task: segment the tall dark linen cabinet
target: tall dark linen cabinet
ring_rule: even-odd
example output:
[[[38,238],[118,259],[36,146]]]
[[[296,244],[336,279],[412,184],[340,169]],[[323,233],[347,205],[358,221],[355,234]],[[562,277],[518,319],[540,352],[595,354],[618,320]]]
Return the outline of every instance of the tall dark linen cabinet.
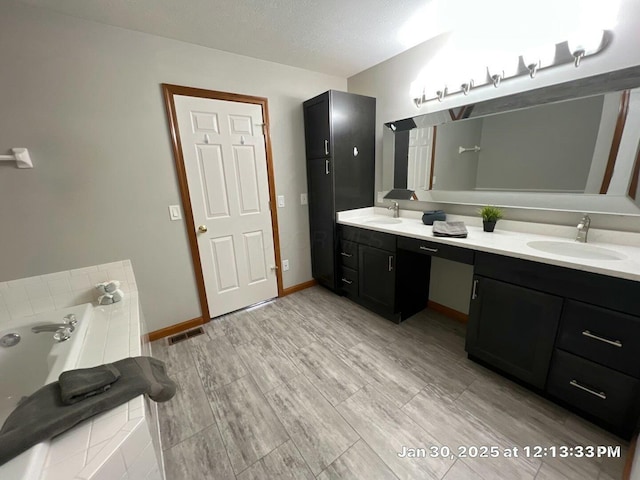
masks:
[[[374,202],[375,158],[375,98],[330,90],[303,103],[304,112],[310,232],[313,278],[326,287],[338,292],[341,287],[337,280],[336,252],[337,236],[335,219],[337,211],[373,206]]]

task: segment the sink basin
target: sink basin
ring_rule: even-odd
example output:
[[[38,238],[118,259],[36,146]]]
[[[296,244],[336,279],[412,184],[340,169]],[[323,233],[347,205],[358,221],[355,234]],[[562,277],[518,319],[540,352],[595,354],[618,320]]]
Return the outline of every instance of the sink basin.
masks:
[[[543,252],[570,257],[597,260],[623,260],[628,257],[612,250],[587,244],[581,243],[562,241],[531,241],[526,244],[530,247]]]
[[[387,225],[398,224],[402,223],[402,220],[398,218],[386,217],[374,217],[376,218],[372,218],[365,220],[364,219],[364,223],[376,224],[383,225]]]

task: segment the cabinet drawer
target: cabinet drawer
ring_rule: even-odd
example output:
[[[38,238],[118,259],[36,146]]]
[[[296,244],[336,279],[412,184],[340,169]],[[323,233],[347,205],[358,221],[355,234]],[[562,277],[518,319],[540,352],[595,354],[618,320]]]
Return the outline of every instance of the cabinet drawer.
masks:
[[[640,360],[637,354],[640,349],[640,318],[628,315],[572,300],[567,300],[564,307],[557,344],[560,348],[633,376],[640,379]]]
[[[358,272],[350,268],[343,266],[341,269],[341,275],[339,279],[339,283],[343,291],[344,292],[349,295],[356,296],[358,295]]]
[[[634,421],[637,414],[637,401],[640,384],[640,380],[563,351],[556,349],[554,355],[547,384],[547,391],[551,394],[583,411],[592,415],[621,430],[632,429],[635,425]]]
[[[474,253],[472,250],[429,241],[403,237],[398,237],[397,242],[397,248],[443,258],[471,265],[474,263]]]
[[[342,225],[340,230],[341,232],[341,239],[354,242],[365,245],[388,251],[395,253],[396,249],[396,236],[391,234],[384,233],[350,226]]]
[[[341,240],[340,242],[339,257],[341,261],[342,265],[353,269],[357,269],[357,263],[358,255],[357,244],[345,240]]]

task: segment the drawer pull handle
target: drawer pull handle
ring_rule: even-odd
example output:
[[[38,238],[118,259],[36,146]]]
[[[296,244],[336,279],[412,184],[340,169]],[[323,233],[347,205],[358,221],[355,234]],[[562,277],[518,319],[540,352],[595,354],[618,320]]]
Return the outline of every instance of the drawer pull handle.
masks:
[[[341,252],[341,255],[348,258],[350,258],[354,255],[345,252]]]
[[[437,253],[438,251],[438,249],[429,248],[424,246],[419,246],[420,250],[423,250],[428,251],[433,253]]]
[[[349,285],[353,284],[353,281],[351,281],[345,278],[340,279],[345,283]]]
[[[478,284],[478,280],[474,280],[473,282],[472,299],[473,300],[474,300],[478,297],[477,290]]]
[[[574,379],[569,382],[570,385],[576,388],[580,389],[589,393],[595,396],[604,400],[606,400],[607,396],[606,396],[605,392],[598,392],[582,385],[579,383]]]
[[[583,330],[582,335],[614,346],[621,348],[623,345],[621,341],[617,340],[613,341],[599,336],[592,333],[588,330]]]

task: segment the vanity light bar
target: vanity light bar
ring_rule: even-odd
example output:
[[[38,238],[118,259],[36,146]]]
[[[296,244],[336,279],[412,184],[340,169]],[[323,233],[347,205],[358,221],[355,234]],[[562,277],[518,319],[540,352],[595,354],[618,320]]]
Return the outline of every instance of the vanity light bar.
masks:
[[[446,96],[452,93],[461,92],[466,96],[471,89],[490,84],[497,88],[504,79],[527,74],[533,79],[539,70],[548,67],[570,63],[574,63],[576,68],[580,66],[581,60],[585,57],[593,55],[603,50],[607,43],[605,39],[605,30],[592,30],[577,33],[564,42],[551,46],[532,49],[517,58],[518,68],[509,70],[507,65],[492,65],[486,67],[486,78],[484,83],[464,82],[457,86],[446,85],[427,91],[426,87],[422,87],[422,92],[420,96],[413,97],[413,101],[417,108],[429,101],[434,100],[443,101]],[[516,62],[514,57],[497,63]],[[412,91],[417,81],[412,86]],[[525,65],[523,69],[520,65]]]

